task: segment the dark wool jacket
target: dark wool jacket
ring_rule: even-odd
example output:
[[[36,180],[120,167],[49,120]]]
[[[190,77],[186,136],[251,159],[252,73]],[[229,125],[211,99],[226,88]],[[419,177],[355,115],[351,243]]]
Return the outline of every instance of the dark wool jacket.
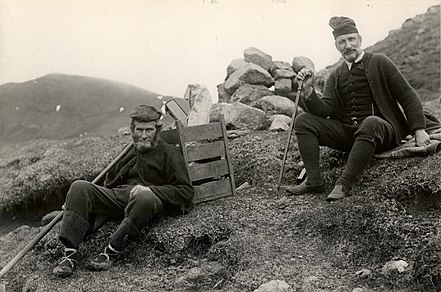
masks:
[[[194,190],[192,186],[184,159],[180,150],[176,147],[168,144],[162,140],[159,140],[158,147],[139,154],[134,147],[107,173],[104,186],[108,188],[113,188],[124,183],[124,177],[135,164],[138,170],[139,176],[142,181],[142,185],[150,187],[154,194],[159,198],[166,208],[178,209],[183,211],[190,211],[193,207],[193,202]]]
[[[365,71],[375,102],[384,118],[392,125],[396,133],[396,143],[399,144],[402,139],[409,134],[413,134],[416,129],[426,129],[425,115],[422,104],[417,94],[401,73],[395,64],[385,55],[379,54],[366,53],[367,59],[365,62]],[[330,76],[326,82],[322,98],[319,98],[314,91],[305,103],[308,112],[324,118],[328,117],[341,120],[344,113],[344,103],[337,89],[339,76],[345,63],[344,63],[331,72]]]

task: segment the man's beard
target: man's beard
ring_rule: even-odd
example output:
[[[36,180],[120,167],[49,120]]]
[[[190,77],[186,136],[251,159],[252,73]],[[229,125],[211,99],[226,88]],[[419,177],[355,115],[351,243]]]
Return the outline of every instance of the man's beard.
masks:
[[[158,144],[159,138],[159,136],[157,132],[152,138],[146,139],[141,139],[138,137],[136,137],[132,136],[133,143],[136,149],[140,152],[144,152],[148,150],[156,148]]]

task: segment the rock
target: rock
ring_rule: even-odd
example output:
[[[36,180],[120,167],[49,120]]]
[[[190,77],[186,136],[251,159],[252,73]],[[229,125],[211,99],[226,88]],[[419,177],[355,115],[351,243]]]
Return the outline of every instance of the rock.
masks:
[[[285,292],[289,291],[290,287],[285,281],[279,280],[271,280],[271,281],[261,285],[258,289],[254,290],[254,292]]]
[[[44,226],[46,225],[54,219],[61,211],[57,210],[55,211],[53,211],[43,216],[41,220],[41,225]]]
[[[272,75],[276,80],[284,78],[291,79],[295,78],[297,76],[295,72],[291,69],[291,70],[290,70],[279,69],[275,70],[273,75]]]
[[[312,69],[315,73],[315,67],[313,63],[309,58],[301,56],[299,56],[293,58],[292,65],[294,72],[297,73],[302,69],[306,67],[307,68]]]
[[[263,85],[269,87],[274,84],[274,80],[270,74],[265,70],[259,66],[251,63],[250,63],[245,66],[240,68],[232,73],[229,77],[225,82],[225,89],[228,93],[232,94],[242,85],[247,83],[250,84],[254,84]]]
[[[241,103],[240,102],[236,102],[232,104],[222,103],[217,103],[213,105],[210,111],[210,122],[219,121],[219,115],[223,114],[227,125],[227,129],[256,130],[263,130],[268,128],[268,123],[266,115],[263,111]]]
[[[272,115],[269,119],[270,124],[271,124],[269,128],[270,131],[288,131],[290,127],[291,121],[292,119],[286,115],[276,114],[277,115]]]
[[[202,263],[200,267],[193,267],[183,275],[174,281],[178,284],[185,282],[195,284],[202,281],[211,281],[211,278],[222,273],[222,271],[224,268],[220,263],[216,262],[205,262],[207,263]]]
[[[366,289],[357,287],[358,288],[355,288],[351,291],[354,292],[366,292],[367,290]]]
[[[243,59],[239,58],[241,59],[237,59],[233,60],[227,68],[227,75],[225,80],[227,80],[231,74],[240,68],[241,68],[247,65],[249,63]]]
[[[220,83],[222,84],[217,85],[218,93],[218,102],[229,102],[231,97],[231,94],[226,91],[225,88],[225,83]]]
[[[244,58],[246,62],[249,62],[257,65],[261,67],[267,71],[270,69],[273,63],[272,61],[272,57],[256,48],[252,47],[247,49],[244,52]]]
[[[131,135],[131,131],[129,127],[123,127],[119,128],[117,133],[119,137],[129,136]]]
[[[275,81],[275,92],[277,95],[281,95],[288,94],[292,91],[292,80],[290,79],[278,79],[276,80]]]
[[[356,272],[355,271],[355,275],[359,276],[361,278],[367,278],[372,276],[372,272],[368,269],[362,269],[360,270]]]
[[[209,119],[210,109],[212,105],[212,102],[210,94],[206,86],[199,84],[189,84],[186,90],[184,97],[185,99],[189,100],[190,106],[190,111],[188,115],[188,126],[200,125],[209,123]]]
[[[267,86],[261,85],[243,84],[245,85],[240,86],[234,93],[229,101],[230,103],[239,102],[246,104],[250,104],[250,103],[259,99],[264,96],[271,95],[275,93],[271,91],[266,87]]]
[[[280,131],[288,131],[290,127],[288,124],[284,122],[279,120],[276,120],[272,122],[269,128],[270,131],[275,131],[273,132]]]
[[[214,104],[213,104],[210,110],[210,122],[220,121],[220,115],[228,111],[228,109],[231,105],[231,104],[224,102],[219,102]]]
[[[292,67],[288,62],[280,61],[274,61],[272,66],[270,69],[270,73],[276,80],[279,79],[286,78],[291,79],[295,77],[296,75]]]
[[[278,120],[283,122],[287,124],[290,124],[292,119],[290,119],[292,118],[282,114],[274,114],[276,115],[271,115],[269,119],[269,122],[274,122],[272,121]]]
[[[391,260],[384,265],[381,270],[381,273],[385,275],[389,274],[392,272],[396,271],[400,273],[405,272],[407,269],[409,265],[408,263],[403,260]]]
[[[286,97],[277,95],[267,96],[263,97],[259,100],[249,105],[263,110],[266,114],[270,115],[279,114],[283,114],[287,116],[292,116],[295,104],[293,101]],[[300,109],[299,107],[297,114],[300,114]]]

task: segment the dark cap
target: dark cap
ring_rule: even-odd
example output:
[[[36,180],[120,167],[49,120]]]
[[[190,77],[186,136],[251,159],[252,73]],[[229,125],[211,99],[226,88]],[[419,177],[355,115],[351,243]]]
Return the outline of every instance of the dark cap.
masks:
[[[156,122],[161,118],[162,114],[162,113],[158,111],[155,107],[147,105],[139,105],[135,110],[135,111],[131,113],[130,118],[139,122],[145,122],[156,121]]]
[[[358,31],[356,27],[355,22],[350,18],[342,16],[335,16],[330,19],[329,24],[334,30],[333,31],[334,38],[336,38],[341,35],[353,33],[358,33]]]

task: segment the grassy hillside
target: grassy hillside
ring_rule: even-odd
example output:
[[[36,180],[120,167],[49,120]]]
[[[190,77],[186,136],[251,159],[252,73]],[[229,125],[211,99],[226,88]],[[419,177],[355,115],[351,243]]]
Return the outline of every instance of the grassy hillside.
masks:
[[[166,97],[162,100],[157,99],[158,94],[147,91],[130,85],[101,79],[78,76],[53,74],[23,83],[11,83],[0,86],[0,145],[17,143],[34,139],[62,139],[89,135],[101,135],[106,136],[115,135],[119,128],[127,126],[129,122],[129,114],[138,104],[149,104],[161,108],[163,100],[167,100],[171,97]]]
[[[325,201],[326,194],[294,196],[289,197],[275,189],[287,134],[262,131],[229,140],[237,184],[248,182],[252,186],[239,191],[236,196],[198,205],[189,215],[162,219],[145,229],[141,244],[129,246],[121,260],[108,272],[96,273],[85,270],[83,263],[70,279],[57,279],[50,273],[61,255],[62,247],[57,238],[58,224],[5,278],[7,291],[223,291],[227,292],[254,291],[260,285],[271,280],[285,280],[291,287],[290,292],[299,291],[339,292],[362,288],[364,292],[393,291],[441,291],[441,254],[439,217],[441,208],[441,161],[439,155],[393,160],[373,160],[355,185],[349,198],[332,204]],[[23,144],[15,150],[11,148],[0,153],[1,176],[0,193],[6,196],[0,201],[3,211],[19,207],[49,207],[48,202],[61,202],[71,181],[78,178],[92,179],[114,154],[126,141],[121,138],[89,138]],[[0,237],[0,266],[4,266],[42,227],[23,226],[12,232]],[[347,158],[346,154],[324,148],[321,157],[326,189],[330,191]],[[109,236],[117,226],[117,222],[109,222],[97,233],[87,238],[81,250],[85,259],[97,254],[107,242]],[[300,170],[297,146],[294,140],[289,151],[283,184],[293,184]],[[402,273],[381,274],[381,267],[391,259],[403,259],[411,266]],[[425,106],[435,110],[439,118],[441,113],[438,99]],[[354,273],[366,268],[372,272],[369,277],[360,277]]]

